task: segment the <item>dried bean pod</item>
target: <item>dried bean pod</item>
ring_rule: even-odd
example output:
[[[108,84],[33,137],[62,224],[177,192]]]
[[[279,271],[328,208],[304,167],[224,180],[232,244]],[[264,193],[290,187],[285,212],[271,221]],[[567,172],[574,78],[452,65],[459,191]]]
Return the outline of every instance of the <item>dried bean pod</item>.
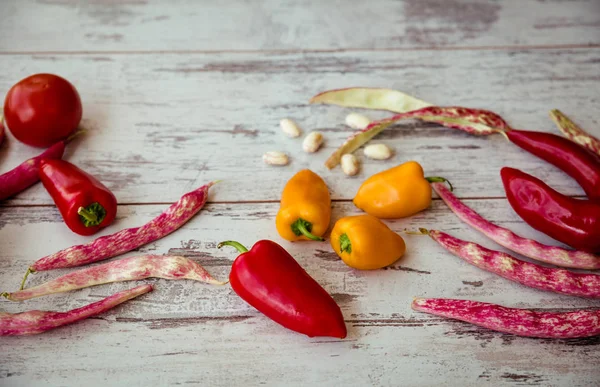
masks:
[[[175,280],[186,279],[221,285],[225,283],[216,280],[199,264],[184,257],[178,256],[145,255],[126,258],[72,272],[40,285],[10,293],[5,293],[1,295],[12,301],[21,301],[52,294],[65,292],[108,283],[138,280],[149,278],[159,278]]]
[[[173,232],[178,229],[203,208],[206,202],[209,189],[214,183],[214,181],[182,196],[179,201],[170,206],[167,210],[143,226],[135,228],[124,229],[116,233],[98,238],[87,244],[74,246],[42,258],[35,262],[30,268],[31,272],[79,266],[106,259],[122,254],[159,239]]]
[[[414,310],[463,321],[497,331],[527,337],[553,338],[560,339],[590,337],[600,335],[600,309],[580,310],[564,313],[540,312],[524,309],[510,308],[494,304],[465,300],[433,298],[429,299],[423,298],[418,298],[413,301],[411,306]]]
[[[560,130],[566,137],[584,147],[593,153],[600,156],[600,140],[591,135],[582,129],[556,108],[549,113],[552,119]]]
[[[533,240],[522,237],[505,228],[500,227],[486,220],[480,215],[460,201],[443,183],[431,183],[432,187],[453,212],[463,221],[488,237],[500,245],[517,253],[539,261],[544,262],[563,267],[585,269],[600,269],[600,257],[588,252],[570,250],[556,246],[545,245]]]
[[[418,119],[437,123],[444,126],[461,130],[474,135],[488,135],[505,130],[508,126],[502,118],[493,112],[483,110],[458,107],[436,107],[432,106],[413,111],[396,115],[392,117],[371,123],[367,128],[352,135],[329,157],[325,164],[327,168],[332,169],[339,163],[342,155],[347,153],[351,153],[370,140],[385,129],[399,121],[407,119]]]
[[[430,237],[447,250],[469,263],[484,270],[497,274],[502,277],[529,287],[568,295],[596,299],[600,299],[600,275],[583,273],[574,273],[565,269],[549,268],[519,260],[505,253],[488,249],[475,243],[462,240],[437,230],[427,231]]]
[[[142,285],[131,289],[119,292],[102,300],[93,303],[67,312],[55,312],[35,310],[16,314],[0,313],[0,336],[9,336],[37,334],[100,314],[122,303],[153,290],[152,285]]]

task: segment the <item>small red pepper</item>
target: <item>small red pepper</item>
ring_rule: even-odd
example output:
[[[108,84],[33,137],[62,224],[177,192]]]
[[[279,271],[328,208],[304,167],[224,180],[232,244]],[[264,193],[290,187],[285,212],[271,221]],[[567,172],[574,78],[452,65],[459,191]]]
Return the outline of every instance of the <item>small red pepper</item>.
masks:
[[[117,206],[117,199],[110,190],[95,178],[69,162],[62,160],[49,160],[45,159],[41,161],[39,174],[40,179],[57,206],[67,226],[74,232],[80,235],[88,236],[111,224],[116,216]]]
[[[517,169],[505,167],[501,171],[501,176],[509,203],[518,215],[527,223],[534,228],[561,242],[580,250],[591,252],[600,252],[600,200],[580,200],[563,195],[556,191],[540,180]]]
[[[219,248],[225,245],[234,246],[241,254],[236,259],[233,264],[229,279],[233,290],[243,299],[255,308],[276,322],[289,329],[312,337],[325,336],[344,338],[348,335],[341,310],[334,300],[297,262],[284,248],[274,242],[267,240],[260,240],[249,251],[237,241],[226,241],[219,244]]]
[[[552,164],[565,172],[578,182],[590,199],[600,198],[600,159],[595,155],[591,153],[581,146],[570,140],[551,133],[517,130],[513,129],[505,132],[509,140],[523,149]]]

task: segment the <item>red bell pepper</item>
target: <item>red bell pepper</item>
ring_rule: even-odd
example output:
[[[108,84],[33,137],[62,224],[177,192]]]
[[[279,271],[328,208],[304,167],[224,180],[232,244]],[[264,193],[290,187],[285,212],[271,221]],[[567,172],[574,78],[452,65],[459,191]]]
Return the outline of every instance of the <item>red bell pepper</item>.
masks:
[[[229,279],[233,290],[243,299],[255,308],[276,322],[289,329],[312,337],[325,336],[344,338],[348,335],[341,310],[334,300],[297,262],[284,248],[274,242],[267,240],[260,240],[249,251],[238,242],[226,241],[219,244],[219,248],[225,245],[234,246],[241,254],[236,259],[233,264]]]
[[[516,169],[505,167],[500,171],[508,201],[516,213],[529,225],[555,239],[577,249],[589,252],[600,252],[600,200],[581,200],[565,196],[556,191],[540,180],[528,174]]]
[[[67,161],[61,160],[49,160],[45,159],[41,161],[39,174],[40,179],[57,206],[67,226],[74,232],[80,235],[88,236],[111,224],[116,216],[117,206],[117,200],[113,193],[97,179]]]

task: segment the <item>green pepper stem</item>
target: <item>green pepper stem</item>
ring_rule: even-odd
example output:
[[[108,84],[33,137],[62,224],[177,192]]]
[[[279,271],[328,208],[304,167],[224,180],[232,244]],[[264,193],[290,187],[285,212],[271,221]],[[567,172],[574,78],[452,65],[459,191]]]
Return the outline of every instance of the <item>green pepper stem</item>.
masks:
[[[340,251],[342,252],[346,252],[351,253],[352,251],[352,247],[351,242],[349,238],[346,233],[345,233],[341,235],[339,239],[340,243]]]
[[[315,235],[311,233],[312,228],[312,224],[305,220],[301,218],[294,222],[291,226],[292,231],[298,236],[302,235],[306,237],[311,240],[318,241],[324,241],[324,238]]]
[[[81,221],[85,227],[89,227],[98,226],[103,221],[106,216],[106,211],[104,207],[97,202],[95,202],[86,207],[79,207],[78,212]]]
[[[232,241],[230,240],[228,241],[224,241],[219,243],[217,247],[219,249],[224,246],[231,246],[235,248],[241,253],[249,252],[248,251],[248,249],[240,243],[236,241]]]
[[[435,176],[431,176],[433,177],[425,177],[426,180],[431,183],[436,182],[444,182],[448,184],[450,188],[451,191],[453,191],[453,187],[449,180],[446,179],[446,178]]]
[[[86,210],[84,207],[80,207],[78,210],[78,214],[84,218],[89,222],[96,222],[98,218],[97,215],[91,212]]]

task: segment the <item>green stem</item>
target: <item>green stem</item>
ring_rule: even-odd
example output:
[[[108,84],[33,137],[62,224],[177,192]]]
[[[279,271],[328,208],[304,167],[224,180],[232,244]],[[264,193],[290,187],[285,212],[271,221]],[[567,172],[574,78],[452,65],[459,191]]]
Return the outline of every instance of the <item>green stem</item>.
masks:
[[[23,290],[27,279],[29,275],[30,274],[36,272],[30,268],[28,268],[28,269],[22,280],[21,285],[19,290]]]
[[[431,176],[433,177],[425,177],[426,180],[431,183],[436,182],[444,182],[448,184],[450,188],[451,191],[453,191],[453,187],[449,180],[446,179],[446,178],[435,176]]]
[[[318,241],[324,241],[324,238],[315,235],[311,233],[312,227],[312,223],[309,222],[300,218],[295,222],[291,226],[292,231],[298,236],[302,235],[306,237],[311,240]]]
[[[346,233],[345,233],[341,235],[339,239],[340,243],[340,251],[342,252],[346,252],[351,253],[352,251],[352,247],[351,242],[349,238]]]
[[[221,248],[223,246],[231,246],[235,248],[241,253],[249,252],[248,251],[248,249],[240,243],[236,241],[234,241],[228,240],[230,241],[226,241],[220,242],[217,247],[217,248]]]
[[[84,218],[87,222],[96,222],[98,219],[97,215],[91,212],[86,210],[84,207],[80,207],[78,210],[78,214]]]
[[[106,215],[106,211],[104,207],[97,202],[95,202],[86,207],[79,207],[78,212],[81,221],[85,227],[89,227],[98,226],[104,219]]]

